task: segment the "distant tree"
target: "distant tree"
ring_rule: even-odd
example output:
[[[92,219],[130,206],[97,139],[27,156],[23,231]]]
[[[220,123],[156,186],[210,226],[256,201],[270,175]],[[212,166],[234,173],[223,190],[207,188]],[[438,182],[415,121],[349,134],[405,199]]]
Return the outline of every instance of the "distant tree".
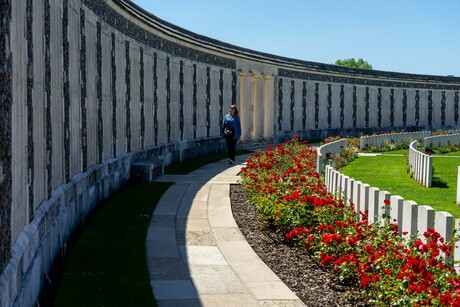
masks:
[[[356,58],[348,58],[346,59],[340,59],[336,60],[335,64],[337,65],[351,67],[355,68],[368,69],[372,70],[373,69],[372,65],[360,58],[357,60],[354,59]]]

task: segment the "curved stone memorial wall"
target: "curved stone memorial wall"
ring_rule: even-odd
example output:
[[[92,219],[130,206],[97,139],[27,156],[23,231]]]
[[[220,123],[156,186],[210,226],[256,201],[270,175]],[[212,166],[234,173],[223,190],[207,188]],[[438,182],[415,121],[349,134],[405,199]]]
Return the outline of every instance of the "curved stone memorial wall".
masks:
[[[129,180],[131,163],[144,159],[163,159],[165,165],[225,149],[220,134],[220,123],[230,104],[235,103],[240,107],[243,144],[280,142],[294,134],[311,139],[320,139],[330,135],[358,134],[365,131],[403,129],[411,131],[458,127],[459,122],[459,102],[460,78],[419,75],[355,69],[280,57],[238,47],[190,32],[153,16],[128,1],[120,0],[0,0],[0,305],[33,306],[55,256],[85,215]]]

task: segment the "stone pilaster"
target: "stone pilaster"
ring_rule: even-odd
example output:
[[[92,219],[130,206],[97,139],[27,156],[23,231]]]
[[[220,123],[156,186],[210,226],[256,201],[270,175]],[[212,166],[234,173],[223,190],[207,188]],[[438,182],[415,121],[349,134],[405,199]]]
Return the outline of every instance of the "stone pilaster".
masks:
[[[242,132],[241,138],[240,138],[242,142],[249,142],[251,139],[251,119],[252,115],[251,104],[251,95],[252,97],[251,88],[251,81],[252,73],[246,72],[240,72],[240,109],[239,107]]]
[[[264,119],[264,101],[263,80],[262,75],[258,73],[255,73],[251,81],[253,95],[252,96],[253,118],[253,125],[252,138],[253,142],[259,143],[262,142],[263,137]]]
[[[264,74],[263,80],[264,84],[264,92],[263,101],[264,105],[263,132],[263,138],[265,142],[269,143],[273,142],[275,136],[274,132],[275,122],[274,123],[275,118],[275,114],[274,91],[274,79],[273,75]]]

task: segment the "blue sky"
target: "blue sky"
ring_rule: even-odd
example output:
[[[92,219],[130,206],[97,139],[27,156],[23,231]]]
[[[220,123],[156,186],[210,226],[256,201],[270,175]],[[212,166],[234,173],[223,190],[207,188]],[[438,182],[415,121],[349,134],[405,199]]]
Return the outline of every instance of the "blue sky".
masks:
[[[287,0],[281,1],[265,0],[131,0],[142,8],[162,19],[193,32],[235,45],[267,53],[304,60],[325,63],[334,63],[337,59],[354,58],[363,58],[377,70],[436,75],[454,75],[460,77],[460,0],[348,0]]]

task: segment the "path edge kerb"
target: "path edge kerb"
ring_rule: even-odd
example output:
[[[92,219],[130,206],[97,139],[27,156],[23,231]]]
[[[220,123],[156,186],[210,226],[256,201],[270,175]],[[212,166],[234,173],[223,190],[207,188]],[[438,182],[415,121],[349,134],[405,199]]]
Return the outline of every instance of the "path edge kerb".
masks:
[[[170,187],[169,195],[178,193],[172,193],[179,183],[183,184],[189,181],[189,187],[201,181],[201,187],[196,189],[182,188],[183,193],[174,218],[177,238],[175,244],[180,252],[185,271],[189,273],[188,277],[180,280],[161,280],[163,274],[158,274],[159,266],[154,264],[155,258],[148,260],[152,290],[160,306],[183,300],[191,300],[198,301],[200,306],[232,306],[236,303],[251,306],[281,305],[286,306],[306,306],[257,255],[245,239],[233,217],[230,200],[230,185],[239,183],[239,174],[247,159],[247,155],[237,157],[236,165],[228,165],[225,160],[210,164],[188,175],[172,176],[165,175],[155,181],[168,181],[172,180],[176,183]],[[184,240],[180,241],[180,225],[187,225],[188,215],[185,221],[178,219],[178,212],[184,212],[184,206],[196,207],[196,202],[200,202],[206,205],[206,212],[205,217],[209,226],[209,230],[212,237],[208,246],[189,245],[187,238],[187,230],[182,229]],[[165,294],[165,289],[162,284],[173,286],[174,282],[182,285],[187,284],[189,296],[184,297],[176,293]],[[214,267],[208,265],[202,259],[208,255],[196,253],[196,250],[210,248],[217,253],[210,256],[214,262]],[[155,220],[159,220],[159,211],[155,210],[148,232],[150,234],[156,229]],[[147,255],[152,254],[148,249],[162,246],[146,240]],[[208,280],[219,279],[225,279],[212,285]],[[222,169],[213,176],[209,169]],[[207,202],[202,202],[203,196],[207,193]],[[171,276],[175,273],[162,272],[166,276]],[[225,269],[229,274],[224,276],[220,275]],[[178,268],[174,266],[170,266],[171,271]],[[210,275],[214,270],[217,276]],[[194,292],[189,286],[193,284]],[[204,174],[210,174],[207,179]],[[186,193],[196,193],[193,196]],[[201,200],[196,201],[198,196]]]

